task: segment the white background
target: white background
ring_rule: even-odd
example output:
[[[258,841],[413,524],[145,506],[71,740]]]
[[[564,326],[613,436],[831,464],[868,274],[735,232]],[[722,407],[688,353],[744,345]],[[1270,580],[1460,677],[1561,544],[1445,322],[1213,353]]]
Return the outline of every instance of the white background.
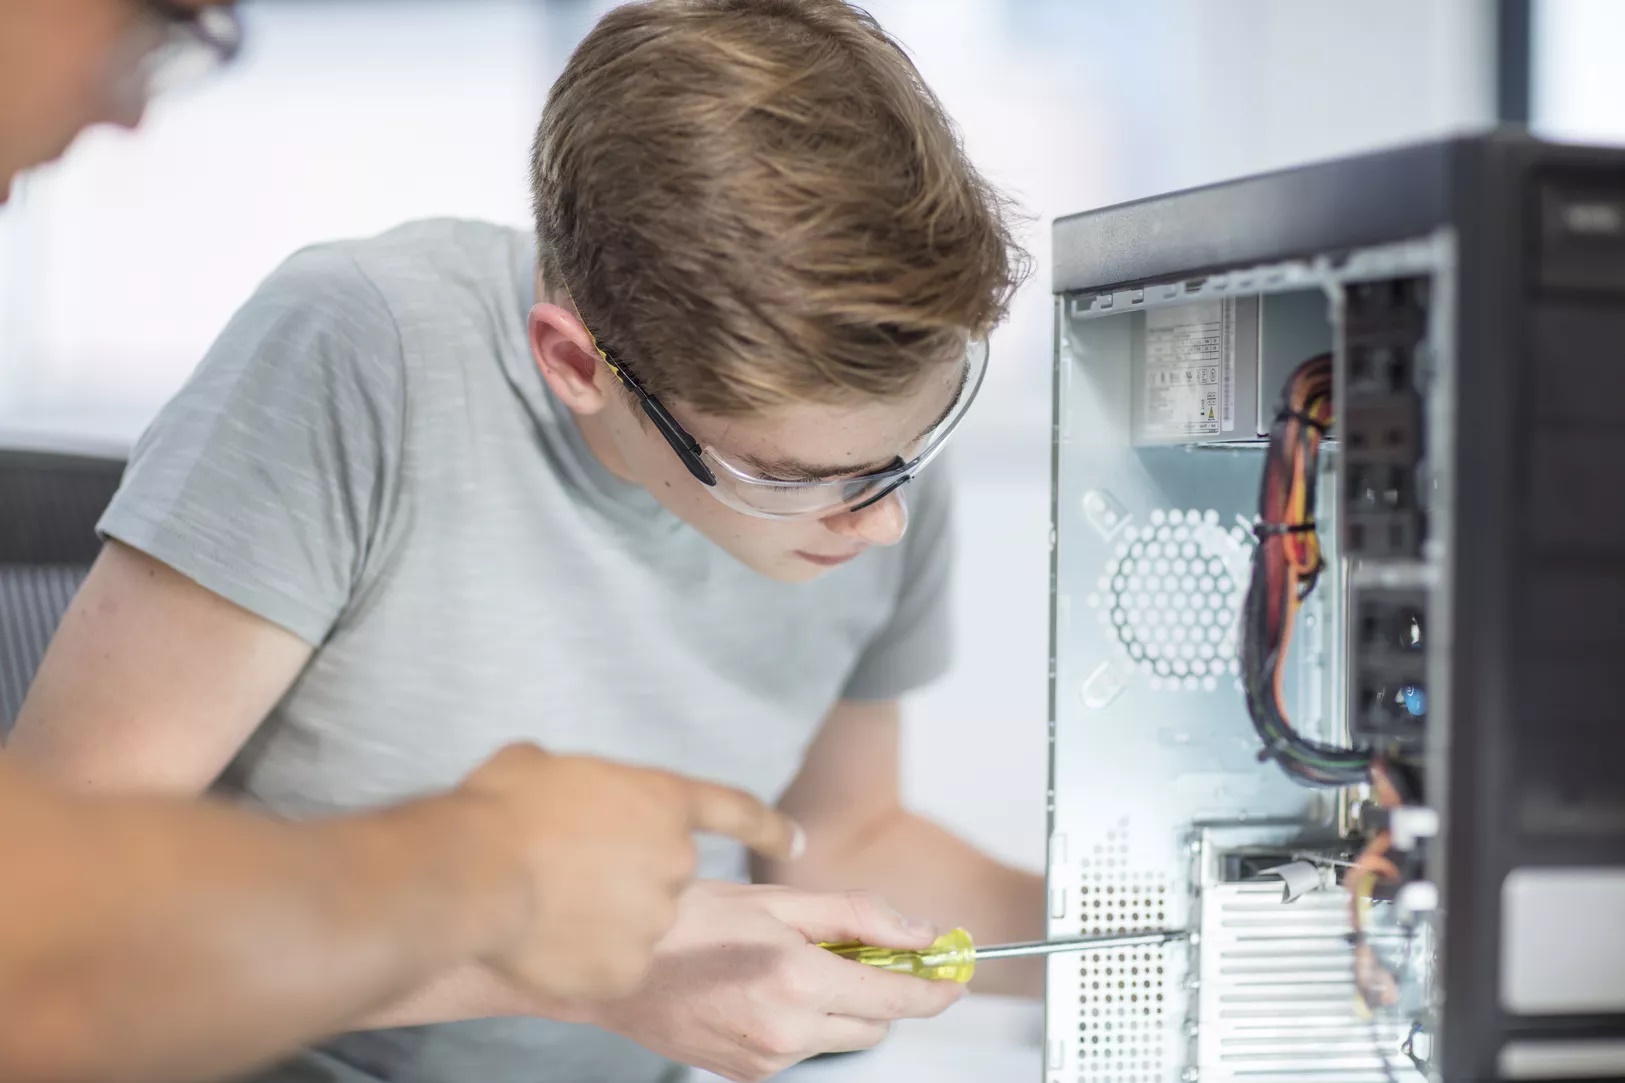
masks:
[[[1160,191],[1487,123],[1492,105],[1488,0],[1143,0],[875,0],[869,7],[908,47],[962,126],[973,157],[1025,204],[1038,270],[994,344],[991,383],[960,440],[961,542],[956,617],[961,663],[954,676],[910,705],[905,785],[916,804],[1004,856],[1036,867],[1043,853],[1046,694],[1049,371],[1048,222],[1053,216]],[[158,104],[140,134],[94,132],[61,165],[31,177],[0,223],[0,428],[131,438],[188,371],[232,310],[279,259],[303,243],[376,231],[412,217],[453,214],[524,224],[527,142],[550,76],[605,4],[580,0],[260,0],[247,6],[251,48],[239,69],[204,91]],[[1539,82],[1539,100],[1582,135],[1625,131],[1611,46],[1625,33],[1625,6],[1606,0],[1555,0],[1608,32],[1558,19],[1552,47],[1594,74]]]

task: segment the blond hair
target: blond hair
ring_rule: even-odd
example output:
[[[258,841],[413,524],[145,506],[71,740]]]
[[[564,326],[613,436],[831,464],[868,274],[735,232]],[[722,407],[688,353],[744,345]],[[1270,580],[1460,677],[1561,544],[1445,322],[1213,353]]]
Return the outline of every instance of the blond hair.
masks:
[[[904,395],[930,365],[961,355],[966,335],[984,334],[1001,320],[1029,262],[1012,237],[1006,202],[969,162],[953,125],[902,49],[867,13],[838,0],[649,0],[620,7],[603,18],[575,51],[549,96],[534,144],[532,182],[542,276],[549,288],[567,288],[588,325],[654,393],[716,415],[740,415],[775,404]]]

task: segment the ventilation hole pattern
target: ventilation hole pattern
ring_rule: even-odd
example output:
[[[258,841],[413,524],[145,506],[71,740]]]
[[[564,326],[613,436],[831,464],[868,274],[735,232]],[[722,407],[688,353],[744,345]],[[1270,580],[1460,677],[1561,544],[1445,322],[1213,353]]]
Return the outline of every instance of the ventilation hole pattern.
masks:
[[[1156,946],[1084,953],[1080,956],[1078,1061],[1078,1083],[1164,1083],[1166,1066],[1165,950]],[[1080,935],[1099,935],[1166,927],[1169,885],[1163,873],[1134,869],[1128,864],[1128,820],[1121,820],[1079,861],[1082,874]]]
[[[1159,690],[1214,691],[1223,677],[1235,684],[1238,668],[1235,632],[1246,584],[1237,581],[1216,543],[1248,544],[1247,536],[1239,527],[1221,531],[1217,510],[1159,510],[1151,512],[1149,526],[1127,525],[1122,529],[1116,551],[1088,601],[1102,625],[1110,629],[1124,658]]]

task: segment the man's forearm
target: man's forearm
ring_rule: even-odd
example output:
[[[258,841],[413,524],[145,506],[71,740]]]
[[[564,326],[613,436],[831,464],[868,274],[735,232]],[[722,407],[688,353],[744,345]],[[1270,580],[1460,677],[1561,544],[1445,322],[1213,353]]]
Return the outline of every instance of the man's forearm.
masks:
[[[352,1020],[345,1029],[364,1030],[505,1017],[544,1018],[570,1022],[587,1022],[589,1017],[582,1006],[523,989],[483,964],[471,962],[455,966],[404,996]]]
[[[508,835],[481,798],[449,796],[374,815],[303,826],[274,823],[224,808],[163,800],[71,801],[37,787],[0,762],[0,862],[7,883],[0,900],[0,1077],[15,1083],[36,1079],[167,1081],[216,1077],[269,1058],[347,1023],[484,948],[524,918],[523,876],[480,841]]]
[[[759,865],[759,877],[810,890],[872,889],[905,914],[928,919],[943,928],[965,926],[982,944],[1043,938],[1045,933],[1043,877],[1001,864],[943,828],[901,808],[848,839],[823,840],[812,830],[805,858],[791,865]],[[1042,991],[1042,960],[1022,960],[987,964],[980,969],[972,987],[976,992],[1039,996]]]

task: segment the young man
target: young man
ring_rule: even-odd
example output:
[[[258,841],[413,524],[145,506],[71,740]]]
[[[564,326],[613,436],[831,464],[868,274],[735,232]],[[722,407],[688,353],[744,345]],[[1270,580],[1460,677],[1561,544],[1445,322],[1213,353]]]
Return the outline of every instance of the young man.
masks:
[[[379,1025],[478,1020],[354,1034],[312,1051],[272,1080],[644,1080],[668,1079],[671,1059],[754,1080],[814,1053],[873,1045],[893,1019],[942,1011],[959,989],[872,971],[819,950],[839,912],[803,889],[873,888],[906,911],[995,940],[1041,934],[1040,879],[1002,867],[899,805],[896,701],[946,666],[947,480],[924,466],[973,400],[987,359],[983,344],[1021,274],[997,195],[969,164],[947,119],[903,53],[866,15],[835,0],[656,0],[615,10],[583,42],[550,94],[534,159],[537,236],[466,222],[429,222],[300,253],[275,273],[226,330],[193,379],[144,438],[103,525],[110,542],[56,642],[20,724],[16,751],[70,780],[197,792],[211,783],[282,812],[302,814],[390,801],[440,784],[497,744],[516,738],[708,775],[779,801],[810,833],[806,859],[755,870],[792,887],[725,883],[745,872],[736,848],[711,845],[649,978],[622,1002],[586,1007],[517,994],[480,967],[457,970],[372,1022]],[[1033,973],[987,968],[988,988],[1035,989]]]
[[[294,827],[226,809],[162,798],[72,799],[0,761],[0,1078],[10,1083],[69,1080],[176,1081],[219,1077],[346,1026],[457,962],[478,960],[540,996],[588,998],[627,992],[647,968],[654,944],[675,918],[676,895],[693,873],[693,829],[722,830],[782,858],[789,850],[791,825],[742,792],[518,745],[499,752],[448,792],[377,813]],[[116,0],[0,0],[0,204],[17,171],[59,155],[81,128],[97,122],[136,123],[153,83],[172,69],[163,58],[216,62],[229,58],[239,37],[235,17],[225,6]],[[919,940],[877,912],[875,926],[851,934]],[[209,619],[229,625],[240,618],[222,602]]]

